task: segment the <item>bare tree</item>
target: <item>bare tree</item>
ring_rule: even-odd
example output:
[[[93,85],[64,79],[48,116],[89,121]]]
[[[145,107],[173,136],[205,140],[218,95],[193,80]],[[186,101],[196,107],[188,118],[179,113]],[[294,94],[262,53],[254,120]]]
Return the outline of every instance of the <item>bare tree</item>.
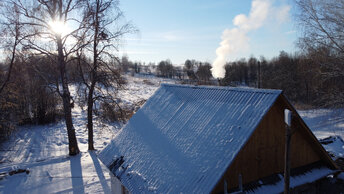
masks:
[[[9,4],[5,1],[0,2],[0,43],[3,55],[6,58],[4,62],[4,69],[0,69],[0,143],[9,136],[14,129],[15,129],[14,124],[16,119],[14,117],[19,114],[13,114],[17,109],[18,107],[16,103],[12,103],[18,98],[18,92],[17,88],[14,89],[10,87],[6,87],[13,83],[13,72],[15,68],[18,56],[19,45],[23,37],[20,32],[22,27],[20,24],[20,16],[18,12],[18,9],[15,5]]]
[[[23,19],[21,23],[20,23],[23,27],[22,33],[24,33],[26,38],[21,42],[26,51],[31,51],[31,54],[38,55],[44,55],[51,59],[56,65],[59,71],[59,79],[56,83],[56,91],[62,98],[66,125],[69,143],[69,155],[75,155],[79,153],[79,149],[77,143],[74,126],[73,126],[71,110],[72,108],[71,100],[72,98],[69,90],[66,69],[67,62],[71,57],[80,47],[77,39],[73,38],[76,33],[80,31],[82,21],[77,17],[81,17],[76,12],[82,8],[83,0],[39,0],[35,1],[29,0],[8,0],[8,2],[16,6],[20,15]],[[66,29],[66,23],[71,23],[71,26],[77,26],[77,27],[68,31]]]
[[[297,17],[302,28],[304,33],[301,39],[301,44],[308,48],[312,48],[327,47],[338,53],[344,54],[344,0],[325,0],[327,1],[319,0],[295,0],[301,13]]]
[[[163,77],[172,78],[173,78],[175,71],[174,73],[174,68],[171,61],[168,59],[166,60],[160,61],[157,67],[158,76],[159,75]]]
[[[196,74],[198,78],[200,83],[198,84],[210,84],[210,82],[209,82],[212,77],[211,70],[211,65],[209,63],[205,62],[206,63],[199,63],[199,66],[197,71]]]
[[[123,14],[118,6],[119,2],[118,0],[87,0],[84,18],[85,24],[87,28],[86,36],[78,38],[84,40],[84,42],[89,42],[88,46],[83,50],[85,56],[90,56],[91,62],[84,61],[89,65],[83,68],[80,66],[81,75],[87,90],[87,124],[88,132],[89,150],[94,150],[93,133],[93,114],[94,104],[96,100],[110,101],[116,104],[116,101],[113,97],[119,87],[121,87],[124,82],[121,76],[119,69],[116,68],[116,64],[120,63],[120,59],[116,56],[120,39],[127,33],[135,32],[136,30],[131,24],[126,22],[122,23]]]
[[[195,65],[196,61],[194,60],[189,60],[187,59],[184,64],[183,70],[185,71],[187,75],[190,80],[197,80],[197,76],[196,76],[194,68],[195,68],[196,64]]]
[[[0,94],[10,80],[11,74],[14,64],[17,53],[18,46],[23,38],[21,35],[21,30],[22,26],[20,23],[20,17],[19,13],[18,8],[14,3],[13,5],[6,3],[8,2],[3,2],[0,14],[2,19],[0,24],[1,30],[2,41],[1,42],[4,50],[9,53],[8,61],[9,61],[7,73],[5,76],[5,80],[1,83],[0,88]]]
[[[320,0],[296,0],[296,4],[300,10],[297,16],[300,26],[303,30],[303,35],[299,41],[300,45],[306,52],[312,61],[311,62],[320,65],[320,76],[322,85],[323,85],[321,90],[325,94],[321,96],[328,101],[323,106],[343,106],[344,100],[344,87],[341,83],[344,78],[343,63],[344,65],[344,0],[328,0],[324,1]]]

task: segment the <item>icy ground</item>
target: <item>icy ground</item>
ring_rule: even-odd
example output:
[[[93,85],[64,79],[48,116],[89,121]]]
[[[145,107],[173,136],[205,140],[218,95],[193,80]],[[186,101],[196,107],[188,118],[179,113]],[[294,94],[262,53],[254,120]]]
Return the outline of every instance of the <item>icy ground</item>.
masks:
[[[118,123],[105,124],[95,120],[94,137],[96,152],[87,152],[86,111],[77,106],[73,109],[74,125],[81,154],[77,156],[69,157],[68,154],[67,135],[63,121],[53,124],[38,126],[26,126],[22,127],[4,144],[0,148],[0,193],[109,193],[111,188],[109,172],[96,156],[99,150],[104,148],[116,134],[117,131],[121,128],[122,124]],[[317,110],[298,111],[305,120],[307,124],[318,138],[323,138],[336,135],[344,138],[344,109],[330,110],[321,109]],[[137,102],[148,99],[155,91],[159,87],[160,83],[174,83],[177,81],[152,77],[135,77],[127,76],[128,83],[127,89],[120,92],[119,96],[124,104],[131,106],[135,105]],[[330,150],[338,155],[344,154],[343,145],[337,142],[336,145],[332,144],[325,145],[325,149]],[[12,175],[8,173],[20,169],[25,170],[29,173],[24,172]],[[75,88],[71,87],[71,92],[75,92]]]
[[[88,152],[86,121],[87,111],[82,109],[76,105],[72,111],[74,128],[75,127],[78,144],[81,154],[77,156],[68,157],[68,141],[64,121],[53,124],[37,126],[28,126],[20,127],[17,133],[13,134],[9,141],[8,141],[0,147],[0,193],[101,193],[109,193],[111,188],[109,172],[105,166],[98,160],[96,154],[106,146],[123,124],[117,123],[105,124],[96,119],[95,122],[94,132],[95,152]],[[159,87],[160,83],[175,83],[175,81],[151,77],[135,77],[127,76],[128,84],[125,90],[121,91],[119,95],[123,103],[129,105],[134,105],[138,101],[147,100],[155,91]],[[23,172],[15,174],[11,176],[8,172],[13,172],[17,170],[27,170]],[[76,88],[70,86],[71,94],[75,93]]]

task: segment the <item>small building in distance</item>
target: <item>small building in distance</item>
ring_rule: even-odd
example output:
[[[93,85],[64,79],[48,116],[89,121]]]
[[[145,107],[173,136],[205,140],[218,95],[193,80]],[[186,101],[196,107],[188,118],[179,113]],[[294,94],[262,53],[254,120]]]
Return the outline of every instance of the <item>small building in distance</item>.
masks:
[[[336,166],[322,146],[294,109],[280,90],[198,86],[172,85],[163,84],[133,117],[104,150],[99,155],[101,160],[114,174],[128,191],[132,193],[152,192],[161,193],[220,193],[238,191],[241,187],[243,191],[283,192],[283,181],[285,142],[285,133],[284,110],[289,108],[296,116],[292,119],[291,158],[291,187],[296,187],[308,182],[312,182],[327,176],[336,170]]]

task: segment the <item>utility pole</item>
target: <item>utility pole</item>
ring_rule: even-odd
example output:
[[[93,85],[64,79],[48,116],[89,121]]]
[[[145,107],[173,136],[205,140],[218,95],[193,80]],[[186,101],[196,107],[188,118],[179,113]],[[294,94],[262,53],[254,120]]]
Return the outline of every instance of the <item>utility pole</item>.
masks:
[[[292,113],[290,110],[286,109],[284,111],[286,127],[285,153],[285,157],[284,174],[284,194],[289,194],[290,190],[290,146],[292,131],[291,133],[292,119]]]

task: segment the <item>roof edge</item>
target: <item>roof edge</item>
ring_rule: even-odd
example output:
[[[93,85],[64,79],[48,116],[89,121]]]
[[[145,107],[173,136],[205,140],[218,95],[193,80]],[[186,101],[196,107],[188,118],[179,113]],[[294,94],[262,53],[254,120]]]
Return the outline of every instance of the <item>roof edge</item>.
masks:
[[[281,94],[282,92],[282,90],[272,89],[261,89],[253,88],[235,87],[218,86],[214,86],[196,85],[189,85],[175,84],[171,84],[163,83],[159,86],[162,87],[170,87],[189,88],[200,88],[218,90],[223,90],[248,92],[265,93],[277,94]]]

